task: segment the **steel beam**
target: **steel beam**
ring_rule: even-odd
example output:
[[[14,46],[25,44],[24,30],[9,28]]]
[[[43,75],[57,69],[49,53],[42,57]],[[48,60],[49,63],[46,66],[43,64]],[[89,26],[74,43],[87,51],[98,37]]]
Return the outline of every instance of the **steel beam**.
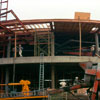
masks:
[[[78,23],[79,21],[80,20],[72,19],[39,19],[35,20],[22,20],[22,22],[24,25],[31,24],[37,24],[46,23],[50,23],[55,22],[53,23],[58,22],[69,22]],[[6,25],[13,26],[11,25],[19,24],[16,20],[10,20],[6,22],[2,22],[2,24],[8,26]],[[94,20],[81,20],[81,23],[85,23],[88,24],[86,23],[95,24],[99,24],[100,22],[100,21]]]

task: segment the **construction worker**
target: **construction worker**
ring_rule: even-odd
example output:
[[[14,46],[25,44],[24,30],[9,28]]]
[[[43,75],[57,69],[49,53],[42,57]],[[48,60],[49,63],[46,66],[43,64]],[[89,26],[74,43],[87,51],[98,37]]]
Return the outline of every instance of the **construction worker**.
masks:
[[[22,48],[21,44],[19,44],[19,56],[22,57],[22,53],[23,47]]]
[[[76,85],[80,83],[79,81],[79,77],[75,77],[75,79],[73,83],[73,85]]]
[[[64,81],[60,82],[61,87],[66,87],[66,83],[67,82]]]
[[[73,84],[73,85],[77,85],[81,82],[79,82],[79,77],[75,77]],[[74,93],[77,93],[77,90],[74,90]]]
[[[92,45],[91,48],[92,56],[95,56],[95,45]]]

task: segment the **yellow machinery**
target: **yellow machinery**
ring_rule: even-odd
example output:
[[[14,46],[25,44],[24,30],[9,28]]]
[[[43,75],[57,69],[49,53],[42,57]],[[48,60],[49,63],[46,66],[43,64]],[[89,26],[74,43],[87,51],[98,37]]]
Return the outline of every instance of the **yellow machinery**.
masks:
[[[20,95],[16,93],[16,95],[13,95],[13,96],[11,95],[11,96],[8,96],[7,93],[6,96],[4,97],[1,95],[0,100],[14,100],[17,99],[18,100],[18,99],[36,99],[36,98],[48,98],[47,94],[44,95],[43,94],[38,94],[41,93],[41,91],[31,91],[29,90],[29,85],[31,84],[31,82],[27,80],[21,80],[19,83],[8,83],[8,84],[0,84],[0,86],[7,86],[8,85],[8,86],[19,86],[20,85],[22,86],[22,91],[21,91],[22,95]],[[43,91],[42,92],[43,92]]]
[[[0,86],[7,86],[8,85],[9,86],[22,85],[22,93],[27,96],[29,95],[29,90],[30,92],[29,88],[28,84],[29,85],[32,83],[30,81],[26,80],[22,80],[18,83],[12,83],[4,84],[0,84]]]

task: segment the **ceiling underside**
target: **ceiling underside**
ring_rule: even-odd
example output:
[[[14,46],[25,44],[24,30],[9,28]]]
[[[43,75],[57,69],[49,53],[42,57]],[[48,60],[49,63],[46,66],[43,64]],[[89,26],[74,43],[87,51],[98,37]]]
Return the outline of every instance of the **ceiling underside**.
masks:
[[[28,41],[30,41],[25,43],[28,43],[33,41],[34,33],[37,32],[38,34],[45,35],[43,34],[48,34],[48,32],[54,32],[54,33],[56,36],[60,34],[61,35],[65,34],[70,38],[72,34],[75,35],[79,35],[79,28],[80,30],[79,24],[79,22],[81,26],[81,30],[83,37],[81,38],[84,38],[84,33],[85,35],[88,34],[93,34],[91,33],[90,32],[93,27],[97,27],[100,28],[100,21],[91,20],[85,21],[87,20],[81,20],[81,21],[73,19],[43,19],[39,20],[23,20],[20,22],[19,22],[16,20],[11,20],[4,22],[3,21],[0,25],[0,38],[2,42],[7,41],[7,40],[9,36],[13,37],[13,42],[14,40],[14,34],[16,33],[18,37],[22,37],[18,39],[21,40],[23,36]]]
[[[73,20],[75,19],[68,19],[70,20],[66,19],[65,20],[63,19],[57,19],[59,20],[55,19],[47,19],[49,20],[45,19],[46,20],[42,19],[40,20],[24,20],[22,21],[23,25],[25,25],[28,30],[35,29],[33,30],[38,29],[38,30],[50,28],[52,27],[53,28],[55,32],[67,32],[74,33],[79,32],[79,21],[81,24],[81,28],[83,33],[89,33],[93,27],[100,27],[100,21],[91,20],[87,21],[83,20],[85,21]],[[11,21],[3,22],[2,25],[3,25],[9,28],[9,29],[14,28],[15,28],[16,25],[20,27],[21,27],[20,23],[18,23],[18,22],[14,20],[9,20]]]

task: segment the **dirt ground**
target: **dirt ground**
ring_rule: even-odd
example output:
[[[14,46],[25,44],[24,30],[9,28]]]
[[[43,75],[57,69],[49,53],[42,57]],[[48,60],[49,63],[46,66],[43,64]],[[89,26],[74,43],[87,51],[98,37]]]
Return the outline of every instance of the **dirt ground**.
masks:
[[[86,95],[80,95],[76,94],[74,97],[72,94],[68,94],[67,96],[67,100],[88,100],[88,96]]]

